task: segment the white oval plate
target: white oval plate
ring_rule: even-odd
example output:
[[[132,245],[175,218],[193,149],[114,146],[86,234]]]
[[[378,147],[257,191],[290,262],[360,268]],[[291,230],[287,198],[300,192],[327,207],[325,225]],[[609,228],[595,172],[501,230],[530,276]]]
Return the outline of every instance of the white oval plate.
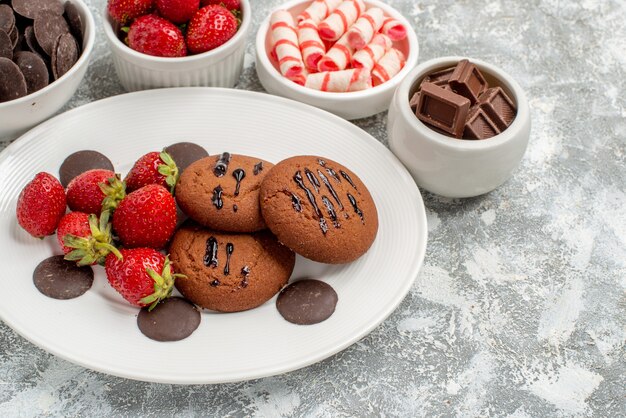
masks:
[[[21,335],[45,350],[84,367],[127,378],[155,382],[189,384],[232,382],[279,374],[318,362],[353,344],[381,323],[401,302],[416,278],[424,258],[427,234],[425,211],[419,190],[405,168],[381,143],[354,125],[319,109],[270,95],[229,89],[186,88],[145,91],[113,97],[86,105],[63,114],[29,131],[0,154],[0,172],[4,174],[0,187],[0,258],[3,269],[0,279],[3,296],[0,302],[0,318]],[[211,155],[225,151],[256,156],[274,162],[298,154],[320,155],[341,162],[360,176],[371,192],[378,208],[380,220],[378,236],[368,253],[352,264],[336,266],[314,263],[299,257],[292,279],[308,276],[320,278],[333,286],[340,298],[335,312],[327,321],[311,326],[299,326],[287,322],[277,312],[274,299],[254,310],[231,314],[204,312],[199,328],[187,340],[171,343],[155,342],[142,335],[136,325],[137,310],[125,302],[108,284],[102,268],[95,267],[96,276],[92,289],[77,299],[61,301],[44,297],[33,285],[32,274],[39,261],[59,252],[55,235],[40,241],[31,237],[18,226],[15,215],[15,205],[20,191],[40,170],[56,174],[67,154],[84,149],[95,149],[110,157],[118,172],[126,173],[140,155],[180,141],[190,141],[203,145]]]

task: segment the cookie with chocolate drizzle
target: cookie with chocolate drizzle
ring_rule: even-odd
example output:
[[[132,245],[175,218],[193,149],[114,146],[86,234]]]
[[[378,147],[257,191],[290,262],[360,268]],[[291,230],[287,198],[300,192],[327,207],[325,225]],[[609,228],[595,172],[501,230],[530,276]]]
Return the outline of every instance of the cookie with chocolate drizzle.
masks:
[[[258,158],[224,152],[220,154],[201,159],[191,164],[180,176],[175,193],[178,205],[190,218],[207,227],[223,231],[238,232],[253,232],[266,228],[260,211],[258,194],[261,182],[273,164]]]
[[[178,271],[186,276],[176,279],[176,288],[189,300],[202,308],[225,312],[235,312],[255,308],[270,299],[286,285],[295,265],[295,254],[288,248],[279,243],[275,236],[267,230],[248,234],[229,233],[210,230],[193,223],[187,223],[177,231],[173,238],[170,248],[170,258],[176,266]]]
[[[315,261],[334,264],[346,263],[357,259],[369,249],[375,238],[378,228],[378,217],[376,207],[370,193],[357,175],[339,163],[326,158],[314,156],[298,156],[281,161],[268,172],[261,185],[260,196],[262,214],[267,225],[280,241],[297,253]]]

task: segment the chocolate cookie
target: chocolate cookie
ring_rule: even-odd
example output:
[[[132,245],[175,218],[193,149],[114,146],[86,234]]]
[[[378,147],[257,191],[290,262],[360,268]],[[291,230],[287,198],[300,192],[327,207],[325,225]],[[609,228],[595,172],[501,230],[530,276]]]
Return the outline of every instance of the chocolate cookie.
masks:
[[[272,164],[258,158],[224,153],[218,155],[204,158],[195,162],[183,171],[177,184],[175,193],[178,205],[190,218],[203,225],[213,229],[235,232],[251,232],[260,230],[265,228],[259,205],[259,188],[262,180]]]
[[[374,241],[378,227],[378,217],[376,207],[369,192],[357,175],[338,163],[318,156],[297,156],[282,161],[270,170],[261,184],[260,197],[262,214],[267,225],[283,244],[305,257],[320,262],[336,264],[353,261],[365,253]]]
[[[295,255],[292,251],[280,244],[268,230],[249,234],[237,234],[212,231],[194,224],[187,224],[177,231],[170,246],[170,257],[177,271],[187,277],[176,279],[176,287],[187,299],[204,308],[224,312],[236,312],[254,308],[264,303],[275,295],[287,283],[295,264]]]

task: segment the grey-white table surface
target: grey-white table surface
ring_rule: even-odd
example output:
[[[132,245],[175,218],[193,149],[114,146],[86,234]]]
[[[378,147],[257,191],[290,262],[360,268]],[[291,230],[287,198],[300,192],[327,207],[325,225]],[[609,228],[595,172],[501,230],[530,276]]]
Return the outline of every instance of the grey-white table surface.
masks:
[[[529,147],[521,165],[511,180],[490,194],[472,199],[448,200],[423,192],[430,228],[425,264],[406,299],[382,325],[350,348],[318,364],[285,375],[234,384],[186,386],[143,383],[105,375],[79,367],[40,350],[0,323],[0,416],[312,416],[503,416],[514,417],[563,416],[626,416],[626,42],[626,2],[622,0],[543,1],[491,0],[390,0],[412,22],[420,42],[420,61],[443,55],[461,55],[480,58],[502,67],[518,80],[529,96],[533,126]],[[64,110],[124,92],[118,80],[101,30],[86,78]],[[253,37],[249,36],[244,72],[236,88],[263,91],[255,72]],[[353,122],[386,144],[386,113]],[[281,2],[253,0],[253,34],[264,16]],[[100,27],[105,0],[87,0]]]

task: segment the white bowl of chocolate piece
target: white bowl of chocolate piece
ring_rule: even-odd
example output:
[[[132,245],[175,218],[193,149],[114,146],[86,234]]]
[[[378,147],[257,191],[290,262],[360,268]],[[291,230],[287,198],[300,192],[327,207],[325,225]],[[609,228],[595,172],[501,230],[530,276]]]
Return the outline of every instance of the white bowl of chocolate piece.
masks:
[[[517,82],[503,70],[482,60],[459,57],[443,57],[427,61],[419,65],[405,78],[396,91],[389,110],[387,127],[390,148],[409,170],[419,186],[431,192],[445,197],[456,198],[472,197],[490,192],[510,178],[522,159],[529,140],[531,123],[528,103],[525,93]]]
[[[0,4],[0,139],[11,139],[31,127],[52,116],[72,97],[84,77],[95,42],[95,25],[93,16],[82,0],[14,0],[9,4]],[[7,35],[11,45],[6,45]]]

